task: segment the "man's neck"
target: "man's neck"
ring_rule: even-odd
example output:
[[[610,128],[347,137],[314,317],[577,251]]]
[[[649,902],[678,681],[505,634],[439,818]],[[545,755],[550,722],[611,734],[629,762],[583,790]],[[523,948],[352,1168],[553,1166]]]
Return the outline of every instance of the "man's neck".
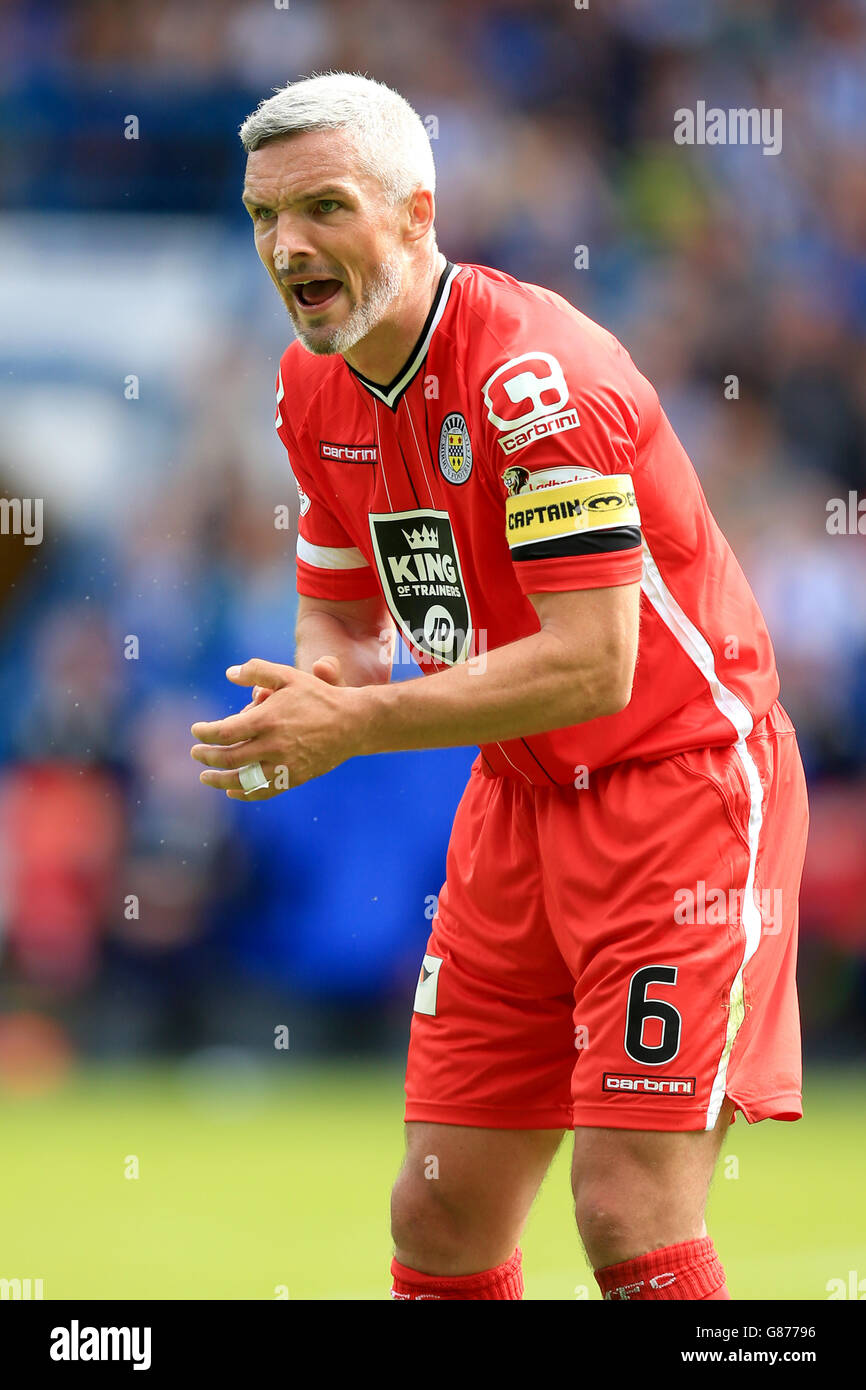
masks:
[[[420,334],[433,302],[443,272],[447,263],[444,254],[435,251],[425,273],[416,284],[414,273],[409,271],[410,281],[408,291],[395,303],[393,317],[389,314],[363,339],[344,355],[346,362],[357,372],[378,385],[387,385],[392,381],[406,361]]]

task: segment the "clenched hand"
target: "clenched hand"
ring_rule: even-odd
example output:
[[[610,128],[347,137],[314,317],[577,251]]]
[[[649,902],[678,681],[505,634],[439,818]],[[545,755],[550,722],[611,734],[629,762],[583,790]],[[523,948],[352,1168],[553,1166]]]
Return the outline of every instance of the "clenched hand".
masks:
[[[321,657],[308,674],[293,667],[254,659],[225,672],[234,685],[255,687],[252,701],[239,713],[217,721],[193,723],[190,731],[198,741],[191,749],[191,756],[207,768],[200,775],[201,783],[224,791],[232,799],[261,802],[322,775],[353,755],[354,733],[357,722],[357,692],[344,684],[338,659],[334,657]],[[246,795],[241,786],[237,769],[258,761],[271,786]]]

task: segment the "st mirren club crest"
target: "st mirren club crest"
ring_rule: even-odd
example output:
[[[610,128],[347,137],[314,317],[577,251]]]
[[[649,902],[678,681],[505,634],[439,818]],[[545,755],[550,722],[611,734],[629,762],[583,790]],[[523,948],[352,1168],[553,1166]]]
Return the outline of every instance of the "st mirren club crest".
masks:
[[[445,664],[454,664],[466,658],[472,640],[472,624],[465,587],[450,518],[447,511],[417,510],[397,513],[369,514],[369,522],[377,566],[388,607],[400,631],[416,650]]]
[[[441,428],[439,448],[439,469],[450,483],[463,484],[470,475],[473,460],[471,443],[465,419],[461,413],[451,413],[444,420]]]

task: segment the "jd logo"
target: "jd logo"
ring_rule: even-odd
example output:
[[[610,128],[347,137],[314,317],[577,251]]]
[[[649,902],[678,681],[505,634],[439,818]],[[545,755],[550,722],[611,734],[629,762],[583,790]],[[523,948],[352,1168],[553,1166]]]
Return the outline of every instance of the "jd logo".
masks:
[[[469,650],[472,633],[471,617],[449,515],[444,511],[417,510],[399,513],[371,514],[369,518],[375,557],[389,609],[403,636],[419,651],[443,663],[454,664],[464,659]]]

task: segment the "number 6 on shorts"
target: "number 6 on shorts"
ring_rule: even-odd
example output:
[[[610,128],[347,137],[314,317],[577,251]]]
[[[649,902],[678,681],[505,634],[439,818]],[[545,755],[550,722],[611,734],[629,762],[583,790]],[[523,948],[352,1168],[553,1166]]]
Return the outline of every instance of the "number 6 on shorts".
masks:
[[[627,1054],[634,1060],[643,1064],[657,1065],[672,1062],[679,1050],[682,1019],[677,1009],[669,1002],[647,998],[646,991],[651,983],[677,984],[678,967],[663,965],[650,965],[637,970],[630,981],[624,1044]],[[662,1035],[659,1044],[650,1046],[643,1042],[644,1022],[652,1018],[662,1022]]]

